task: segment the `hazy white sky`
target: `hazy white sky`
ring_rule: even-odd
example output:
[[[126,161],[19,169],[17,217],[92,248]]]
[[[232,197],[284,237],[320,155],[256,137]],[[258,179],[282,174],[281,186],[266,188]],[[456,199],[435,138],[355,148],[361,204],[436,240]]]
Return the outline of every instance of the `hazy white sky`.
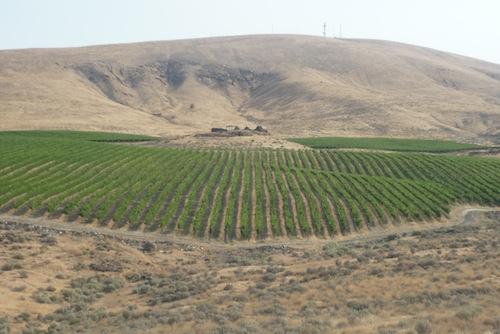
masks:
[[[327,22],[327,35],[337,34],[341,23],[344,37],[385,39],[420,45],[500,63],[500,0],[342,0],[274,0],[204,0],[2,0],[0,4],[0,49],[36,47],[59,47],[155,40],[162,40],[226,35],[282,33],[321,35],[323,22]]]

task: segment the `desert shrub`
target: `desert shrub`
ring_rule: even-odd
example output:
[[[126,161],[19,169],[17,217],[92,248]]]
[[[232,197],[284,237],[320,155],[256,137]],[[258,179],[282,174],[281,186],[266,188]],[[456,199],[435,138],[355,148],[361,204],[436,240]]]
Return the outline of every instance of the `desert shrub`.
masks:
[[[37,302],[43,304],[55,304],[61,302],[61,298],[57,295],[51,292],[41,289],[39,289],[33,293],[32,298]]]
[[[237,266],[246,266],[251,264],[251,262],[246,257],[233,255],[229,255],[226,259],[225,263]]]
[[[324,255],[330,257],[336,257],[344,255],[348,253],[349,249],[346,247],[342,245],[340,245],[334,242],[330,242],[326,244],[325,244],[322,249]]]
[[[39,328],[39,324],[29,322],[21,332],[21,334],[45,334],[45,332],[43,329]]]
[[[400,273],[399,272],[403,273],[407,273],[413,271],[417,266],[416,264],[412,262],[400,261],[393,267],[392,271],[396,273]]]
[[[279,289],[278,291],[283,295],[287,295],[290,293],[304,293],[307,289],[299,282],[290,282],[290,284],[279,287],[277,288]]]
[[[71,330],[70,326],[67,325],[67,324],[56,322],[54,322],[50,324],[47,329],[47,334],[54,334],[65,333]]]
[[[209,320],[213,320],[217,322],[221,322],[222,319],[218,309],[215,305],[206,302],[200,304],[196,306],[195,311],[195,319],[197,319],[197,321]]]
[[[226,323],[219,325],[212,329],[206,332],[208,334],[222,334],[220,333],[229,334],[238,334],[255,333],[259,331],[249,331],[234,324],[224,324]]]
[[[45,317],[43,321],[51,321],[52,323],[49,327],[52,331],[51,333],[82,332],[77,328],[83,325],[83,326],[91,324],[101,320],[108,316],[103,308],[93,308],[81,303],[75,303],[68,306],[59,308],[53,313]]]
[[[275,317],[267,321],[263,322],[262,325],[268,330],[263,332],[278,333],[286,333],[291,332],[287,327],[287,320],[280,317]]]
[[[330,332],[327,330],[331,327],[331,323],[327,320],[309,319],[306,318],[299,327],[296,332],[301,333],[319,334],[327,332]]]
[[[82,270],[86,268],[86,265],[80,262],[79,262],[72,267],[73,272],[74,271],[78,271],[77,272]]]
[[[395,302],[401,305],[423,304],[428,305],[436,305],[445,302],[451,301],[455,304],[463,304],[466,300],[474,297],[478,295],[484,295],[492,292],[491,288],[481,287],[476,288],[470,287],[472,288],[459,288],[434,292],[423,291],[423,292],[416,294],[411,294],[403,295]]]
[[[369,305],[368,304],[356,301],[348,301],[346,305],[347,305],[347,307],[353,310],[360,312],[360,311],[364,311],[369,309]]]
[[[419,259],[418,264],[418,265],[424,269],[427,269],[436,266],[437,264],[435,260],[429,257],[424,257],[426,258]]]
[[[22,269],[22,265],[19,261],[15,261],[11,260],[1,266],[0,269],[3,271],[10,271],[18,269]]]
[[[147,284],[142,284],[137,286],[133,289],[134,293],[142,295],[148,293],[151,289],[152,288],[151,285]]]
[[[24,259],[24,255],[23,255],[20,253],[15,253],[12,257],[13,259],[18,260],[22,260]]]
[[[273,304],[266,307],[264,307],[258,310],[259,314],[263,315],[272,316],[270,315],[275,316],[282,317],[286,315],[286,311],[285,308],[278,303],[273,303]]]
[[[471,320],[475,317],[481,312],[481,308],[477,306],[466,306],[468,307],[463,307],[456,312],[455,315],[458,318],[462,320],[467,321]]]
[[[146,272],[146,273],[139,274],[141,273],[136,273],[128,274],[126,277],[127,281],[134,283],[146,280],[151,280],[154,274]]]
[[[39,238],[39,242],[48,245],[53,245],[57,244],[57,239],[53,236],[49,234],[44,234]]]
[[[483,321],[484,325],[490,327],[496,332],[493,333],[497,334],[500,333],[500,317],[497,317],[493,319],[487,319]]]
[[[0,241],[10,244],[19,243],[23,243],[27,241],[29,241],[32,239],[28,236],[20,233],[7,232],[7,233],[0,235]]]
[[[102,251],[109,251],[113,249],[113,248],[110,244],[110,243],[104,241],[100,241],[99,243],[98,241],[95,247],[95,250]]]
[[[154,252],[156,249],[156,244],[152,242],[146,241],[144,242],[143,242],[140,248],[143,252],[148,253]]]
[[[305,318],[311,318],[318,314],[318,310],[316,306],[312,303],[309,303],[301,307],[300,311],[300,315]]]
[[[162,303],[166,303],[184,299],[203,292],[210,288],[214,283],[215,277],[208,277],[204,276],[196,277],[185,275],[178,273],[174,273],[166,278],[155,278],[154,276],[145,280],[141,285],[149,285],[150,287],[148,291],[152,297],[149,301],[150,306]],[[143,291],[147,289],[146,287],[141,287],[140,290]]]
[[[384,271],[380,268],[373,268],[369,270],[368,274],[372,276],[376,276],[380,278],[384,276]]]
[[[24,285],[19,285],[21,286],[17,286],[13,288],[12,287],[12,291],[17,292],[21,292],[25,290],[26,288],[26,286]]]
[[[259,283],[255,284],[255,288],[258,289],[262,290],[266,288],[267,286],[266,284],[262,282],[257,282]]]
[[[239,295],[234,295],[232,298],[233,301],[238,302],[247,302],[248,300],[248,296],[245,294],[237,294]]]
[[[276,274],[277,273],[282,272],[286,269],[284,267],[280,266],[276,266],[272,265],[274,266],[268,266],[266,269],[266,273],[272,273]]]
[[[72,303],[80,303],[78,302],[88,303],[92,302],[101,297],[106,293],[110,293],[122,287],[124,283],[121,278],[112,277],[108,277],[100,275],[90,277],[74,279],[71,283],[71,288],[62,290],[62,294],[65,301]]]
[[[360,263],[368,263],[370,261],[370,257],[363,254],[362,254],[358,256],[357,255],[356,260]]]
[[[425,320],[421,320],[417,322],[415,326],[415,330],[417,333],[418,334],[428,334],[432,332],[432,329],[430,324],[429,321]]]
[[[15,317],[16,322],[17,321],[21,321],[26,322],[30,320],[31,316],[30,314],[26,312],[23,312],[21,313]]]
[[[275,275],[277,274],[273,273],[269,272],[270,273],[267,273],[262,276],[262,280],[265,282],[271,282],[275,281],[277,276]]]
[[[5,316],[0,316],[0,334],[9,334],[10,332],[10,325],[7,317]]]
[[[241,334],[247,334],[258,333],[260,330],[261,332],[260,327],[258,323],[252,320],[251,320],[245,319],[247,320],[243,320],[238,323],[238,327],[236,329],[236,333]]]
[[[239,304],[233,304],[226,309],[224,313],[225,317],[229,319],[232,322],[234,322],[242,318],[243,309],[243,305]]]
[[[123,268],[121,263],[115,260],[109,259],[103,259],[91,264],[90,263],[90,268],[95,271],[104,272],[120,272],[124,269]]]

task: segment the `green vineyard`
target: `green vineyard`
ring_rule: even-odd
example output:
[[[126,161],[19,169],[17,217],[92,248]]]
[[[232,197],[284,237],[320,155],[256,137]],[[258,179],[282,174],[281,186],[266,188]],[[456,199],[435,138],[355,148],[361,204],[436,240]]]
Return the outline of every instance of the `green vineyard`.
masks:
[[[350,148],[376,150],[396,151],[407,152],[435,152],[437,153],[480,149],[485,148],[478,145],[454,142],[453,141],[439,140],[410,139],[396,138],[380,138],[358,137],[310,137],[306,138],[290,138],[289,140],[312,148],[321,149],[329,149]]]
[[[226,240],[253,240],[271,238],[329,237],[412,221],[430,221],[447,215],[452,205],[460,203],[500,205],[500,159],[479,158],[411,153],[385,153],[318,150],[238,150],[151,148],[105,142],[153,139],[142,136],[64,132],[2,132],[0,136],[0,212],[22,215],[42,216],[118,228],[122,227],[195,236],[199,238]]]

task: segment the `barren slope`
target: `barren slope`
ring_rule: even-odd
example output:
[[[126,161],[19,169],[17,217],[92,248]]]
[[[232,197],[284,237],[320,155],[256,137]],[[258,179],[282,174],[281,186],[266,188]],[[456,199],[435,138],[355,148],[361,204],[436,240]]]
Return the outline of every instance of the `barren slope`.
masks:
[[[60,228],[31,219],[31,223],[0,218],[0,331],[17,333],[320,333],[497,333],[500,327],[500,290],[498,258],[500,237],[499,216],[492,212],[484,213],[473,211],[460,220],[407,230],[394,230],[378,235],[335,243],[317,241],[246,245],[227,245],[201,243],[190,240],[164,240],[165,236],[144,235],[146,239],[109,234],[91,230],[90,226],[67,224]]]
[[[0,51],[0,130],[61,128],[120,131],[162,135],[190,133],[228,124],[245,125],[264,124],[275,134],[290,135],[385,135],[453,138],[458,139],[497,138],[500,126],[500,65],[420,47],[384,41],[335,39],[304,36],[275,35],[228,37],[60,49],[39,49]]]

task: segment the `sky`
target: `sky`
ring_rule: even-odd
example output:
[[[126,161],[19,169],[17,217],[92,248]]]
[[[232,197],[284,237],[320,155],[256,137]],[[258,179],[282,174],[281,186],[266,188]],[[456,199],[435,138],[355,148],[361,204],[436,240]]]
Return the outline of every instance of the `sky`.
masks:
[[[327,36],[338,36],[341,24],[343,38],[365,38],[390,40],[429,47],[481,59],[500,64],[500,0],[342,0],[274,0],[110,0],[0,0],[0,49],[9,49],[39,47],[63,47],[132,42],[249,34],[292,34],[323,35],[323,22],[327,22]]]

